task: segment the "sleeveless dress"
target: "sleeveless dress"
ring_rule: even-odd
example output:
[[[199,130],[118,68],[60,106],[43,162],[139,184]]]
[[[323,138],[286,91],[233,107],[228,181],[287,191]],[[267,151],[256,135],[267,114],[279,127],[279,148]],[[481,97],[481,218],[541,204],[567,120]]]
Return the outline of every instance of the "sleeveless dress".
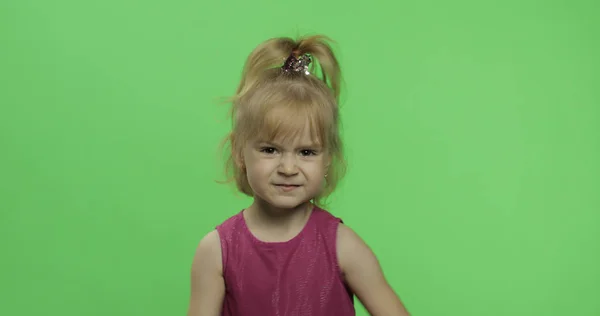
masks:
[[[302,231],[288,242],[264,242],[257,239],[249,230],[243,217],[243,211],[229,218],[216,228],[221,240],[223,271],[226,292],[223,303],[222,316],[344,316],[355,315],[353,294],[343,281],[337,258],[336,247],[337,227],[343,221],[315,205]]]

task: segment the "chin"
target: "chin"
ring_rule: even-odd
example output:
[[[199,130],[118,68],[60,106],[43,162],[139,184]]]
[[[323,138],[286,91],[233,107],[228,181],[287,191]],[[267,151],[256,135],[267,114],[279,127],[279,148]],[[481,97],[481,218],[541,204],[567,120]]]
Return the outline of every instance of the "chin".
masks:
[[[272,199],[266,200],[267,203],[272,206],[278,208],[288,209],[292,209],[297,207],[308,201],[296,199],[280,198],[274,198],[276,199]]]
[[[276,208],[287,209],[292,209],[297,207],[311,200],[293,196],[269,196],[265,197],[260,197],[265,203],[271,206]]]

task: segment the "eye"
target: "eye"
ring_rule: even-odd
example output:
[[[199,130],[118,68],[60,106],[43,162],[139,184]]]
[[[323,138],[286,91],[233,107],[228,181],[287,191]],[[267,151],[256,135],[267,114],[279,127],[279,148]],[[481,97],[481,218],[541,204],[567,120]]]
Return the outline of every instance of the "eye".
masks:
[[[303,149],[305,150],[301,150],[301,154],[304,156],[313,156],[317,154],[318,153],[314,150],[308,149]]]
[[[262,147],[260,150],[260,152],[268,154],[274,154],[276,151],[276,149],[272,147]]]

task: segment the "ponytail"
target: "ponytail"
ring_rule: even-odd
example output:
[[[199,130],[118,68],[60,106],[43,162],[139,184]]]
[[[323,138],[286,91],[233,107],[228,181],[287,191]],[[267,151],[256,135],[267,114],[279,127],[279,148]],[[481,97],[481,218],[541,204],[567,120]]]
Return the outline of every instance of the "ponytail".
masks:
[[[308,54],[314,57],[319,63],[321,70],[321,80],[327,84],[331,88],[336,99],[338,99],[340,92],[341,70],[337,59],[334,54],[332,49],[328,42],[334,42],[329,38],[322,35],[317,35],[309,37],[302,38],[298,41],[297,46],[293,52],[299,56],[304,54]]]
[[[310,55],[313,62],[310,66],[310,73],[325,83],[330,89],[335,99],[338,100],[340,93],[341,70],[337,59],[329,43],[333,42],[330,38],[323,35],[313,35],[315,36],[302,37],[297,40],[288,37],[272,38],[260,44],[247,58],[242,74],[242,79],[237,90],[237,97],[241,96],[261,82],[264,76],[275,77],[281,74],[280,69],[288,57],[292,55],[297,58],[306,54]],[[316,71],[316,64],[320,65],[320,77]]]

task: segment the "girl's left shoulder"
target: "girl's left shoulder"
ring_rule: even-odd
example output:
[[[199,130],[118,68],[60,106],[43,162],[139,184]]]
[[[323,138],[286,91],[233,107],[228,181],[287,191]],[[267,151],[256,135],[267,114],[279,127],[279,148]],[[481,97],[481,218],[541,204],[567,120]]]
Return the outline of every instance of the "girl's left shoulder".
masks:
[[[376,256],[372,250],[356,232],[345,224],[339,223],[337,231],[336,251],[340,269],[345,281],[368,311],[372,315],[392,315],[405,316],[409,315],[399,298],[386,279],[379,262]]]
[[[358,272],[362,269],[366,268],[378,270],[379,264],[374,253],[364,240],[351,228],[342,222],[337,225],[336,245],[336,249],[338,264],[342,273],[345,277],[354,272]]]
[[[336,242],[338,257],[338,261],[347,261],[344,259],[352,259],[356,255],[356,251],[360,251],[364,255],[374,256],[374,254],[364,240],[351,228],[342,222],[340,222],[337,227],[337,235]],[[342,266],[344,262],[340,262],[340,266]]]

